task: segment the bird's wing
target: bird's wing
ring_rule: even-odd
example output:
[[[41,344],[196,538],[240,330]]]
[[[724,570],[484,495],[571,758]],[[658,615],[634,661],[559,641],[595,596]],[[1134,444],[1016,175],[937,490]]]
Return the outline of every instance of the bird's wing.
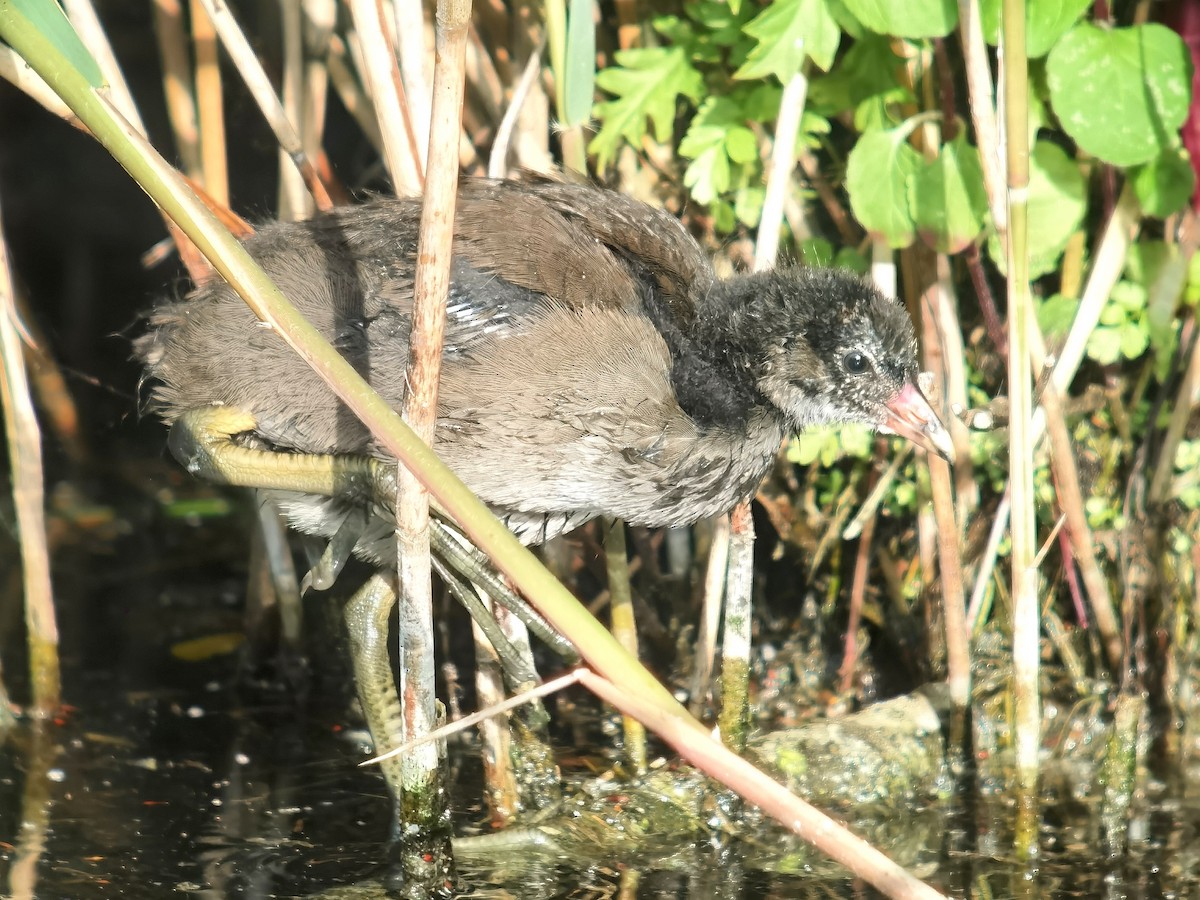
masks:
[[[661,295],[677,318],[689,319],[694,299],[706,293],[715,276],[707,258],[679,221],[665,211],[620,194],[584,185],[554,182],[480,181],[465,182],[460,192],[456,226],[456,252],[480,270],[491,272],[508,282],[546,296],[568,307],[639,309],[644,297],[638,283],[647,284]]]

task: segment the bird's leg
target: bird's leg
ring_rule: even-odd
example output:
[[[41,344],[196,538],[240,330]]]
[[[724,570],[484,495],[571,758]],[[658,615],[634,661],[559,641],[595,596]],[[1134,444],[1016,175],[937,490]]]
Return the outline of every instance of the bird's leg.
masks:
[[[459,601],[478,625],[500,658],[508,691],[515,693],[522,689],[540,682],[538,674],[503,632],[495,619],[484,605],[470,583],[462,579],[459,574],[437,556],[432,556],[432,564],[452,595]]]
[[[301,590],[306,593],[309,587],[321,591],[330,589],[352,554],[354,548],[370,523],[369,511],[356,505],[348,513],[336,532],[325,544],[323,551],[315,561],[310,557],[310,568],[301,582]]]
[[[512,590],[487,557],[453,526],[435,517],[431,521],[431,543],[433,550],[470,583],[476,584],[498,603],[514,614],[531,632],[545,643],[568,664],[578,663],[579,655],[574,646],[561,635],[527,602]]]
[[[397,598],[392,578],[382,573],[376,573],[348,601],[342,613],[348,630],[358,695],[375,747],[381,750],[400,745],[403,741],[403,716],[388,649],[389,618]],[[401,784],[401,758],[396,756],[379,763],[394,799],[399,804]]]
[[[293,491],[332,497],[361,497],[367,499],[374,497],[377,461],[366,457],[286,453],[257,449],[240,445],[233,439],[240,434],[253,433],[257,424],[253,414],[230,406],[211,406],[188,410],[172,425],[167,444],[175,458],[193,475],[217,483],[256,488]]]
[[[208,406],[186,411],[173,425],[167,442],[173,455],[192,474],[216,483],[258,488],[292,491],[377,503],[382,509],[394,514],[396,486],[394,466],[369,457],[277,452],[246,447],[235,442],[236,435],[254,432],[257,423],[251,413],[228,406]],[[435,516],[431,521],[431,541],[434,551],[467,580],[480,586],[568,662],[578,661],[578,653],[553,628],[500,578],[486,556],[449,524]],[[318,564],[305,580],[321,590],[330,586],[357,537],[355,529],[360,520],[351,516],[343,525]]]
[[[377,753],[401,745],[405,738],[402,703],[398,694],[388,646],[389,626],[397,596],[394,576],[376,572],[346,604],[343,613],[349,635],[358,697]],[[447,896],[454,879],[453,859],[450,852],[448,827],[423,828],[414,831],[406,820],[404,800],[404,756],[398,755],[381,761],[380,765],[393,800],[393,842],[384,877],[386,885],[399,889],[401,896]]]

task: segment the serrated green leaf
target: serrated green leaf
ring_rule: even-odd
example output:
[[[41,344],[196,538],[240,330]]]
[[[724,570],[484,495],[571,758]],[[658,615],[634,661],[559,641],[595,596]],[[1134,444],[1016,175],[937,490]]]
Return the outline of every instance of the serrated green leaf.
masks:
[[[912,38],[937,37],[945,36],[955,27],[958,17],[957,3],[953,0],[843,0],[847,8],[865,27],[878,34]]]
[[[752,85],[740,85],[730,95],[739,105],[746,120],[763,123],[776,121],[781,105],[782,89],[779,85],[769,82]]]
[[[1148,288],[1144,285],[1126,280],[1120,280],[1114,286],[1110,293],[1109,307],[1114,307],[1126,314],[1140,315],[1145,311],[1148,300]]]
[[[684,182],[698,202],[708,205],[731,187],[731,163],[742,165],[758,160],[757,142],[753,133],[745,127],[742,112],[737,102],[732,97],[709,97],[701,106],[679,146],[680,155],[693,161],[685,171]]]
[[[731,46],[742,39],[742,31],[750,17],[746,11],[719,0],[701,0],[685,4],[684,9],[686,16],[704,27],[714,42],[722,46]]]
[[[703,91],[703,78],[691,65],[685,53],[679,47],[626,50],[616,54],[617,65],[597,73],[596,85],[619,99],[596,105],[594,115],[603,125],[589,145],[589,151],[596,156],[598,169],[605,169],[612,160],[623,140],[637,146],[645,136],[647,118],[653,124],[656,138],[661,142],[670,138],[676,114],[677,98],[683,96],[695,102]]]
[[[1136,359],[1143,355],[1149,347],[1150,341],[1149,331],[1145,323],[1131,324],[1120,330],[1120,348],[1122,356],[1127,359]]]
[[[733,163],[744,164],[757,160],[759,156],[757,141],[753,132],[743,126],[735,126],[728,131],[725,138],[725,147],[727,154]]]
[[[1143,166],[1138,167],[1131,175],[1134,192],[1144,213],[1150,217],[1164,218],[1184,208],[1192,196],[1195,186],[1195,175],[1188,152],[1180,148],[1167,150]]]
[[[35,28],[65,57],[90,86],[98,88],[104,85],[105,81],[98,65],[55,0],[10,0],[15,12],[26,19]]]
[[[915,226],[908,204],[908,182],[922,166],[921,156],[907,143],[908,130],[898,128],[864,133],[848,156],[846,184],[854,214],[872,236],[883,239],[893,248],[905,247],[912,243]]]
[[[730,182],[730,168],[729,159],[719,144],[706,149],[695,156],[684,172],[684,183],[696,201],[704,205],[710,205],[723,193],[728,189]]]
[[[1080,23],[1055,45],[1046,62],[1051,102],[1063,128],[1087,152],[1117,166],[1129,166],[1146,163],[1177,142],[1177,132],[1187,115],[1190,100],[1191,62],[1182,38],[1164,26],[1152,23],[1126,28],[1103,29],[1089,23]]]
[[[1057,42],[1077,21],[1090,4],[1088,0],[1026,0],[1026,54],[1031,59],[1040,58],[1049,52]],[[985,38],[992,46],[998,43],[1003,0],[981,0],[981,23]]]
[[[809,88],[807,107],[828,116],[855,107],[868,98],[883,96],[893,103],[911,99],[911,92],[899,84],[898,77],[902,61],[893,51],[890,38],[869,33],[853,44],[830,73],[813,79]]]
[[[1037,141],[1031,154],[1028,211],[1030,278],[1036,278],[1055,270],[1064,247],[1081,222],[1086,209],[1086,186],[1077,163],[1058,146],[1047,141]],[[989,253],[1003,274],[1007,272],[1004,251],[993,234],[988,241]]]
[[[1086,346],[1087,356],[1103,365],[1110,365],[1118,361],[1121,357],[1121,336],[1119,328],[1106,327],[1095,329],[1089,338]]]
[[[988,207],[978,150],[966,142],[965,132],[960,132],[958,137],[942,147],[937,159],[922,166],[910,182],[909,201],[915,223],[923,241],[940,252],[954,254],[971,245],[982,230]]]
[[[784,85],[798,73],[807,56],[819,68],[826,71],[831,66],[839,44],[841,31],[830,12],[826,0],[775,0],[765,10],[743,28],[744,32],[757,40],[757,45],[749,54],[744,65],[736,71],[734,77],[741,80],[760,79],[774,74]]]

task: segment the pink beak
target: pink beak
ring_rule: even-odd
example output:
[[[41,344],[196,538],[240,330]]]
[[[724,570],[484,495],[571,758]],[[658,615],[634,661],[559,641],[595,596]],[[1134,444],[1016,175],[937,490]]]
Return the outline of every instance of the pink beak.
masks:
[[[955,451],[948,432],[927,399],[918,387],[910,381],[887,405],[886,419],[878,429],[883,432],[897,434],[953,464],[955,460]]]

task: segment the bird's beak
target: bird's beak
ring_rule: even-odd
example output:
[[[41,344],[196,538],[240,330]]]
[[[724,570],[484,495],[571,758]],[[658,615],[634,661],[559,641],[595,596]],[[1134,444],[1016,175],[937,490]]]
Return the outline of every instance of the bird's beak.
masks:
[[[915,383],[909,382],[902,389],[886,406],[886,419],[880,427],[881,431],[902,436],[923,448],[940,456],[952,465],[955,460],[955,452],[949,433],[927,399]]]

